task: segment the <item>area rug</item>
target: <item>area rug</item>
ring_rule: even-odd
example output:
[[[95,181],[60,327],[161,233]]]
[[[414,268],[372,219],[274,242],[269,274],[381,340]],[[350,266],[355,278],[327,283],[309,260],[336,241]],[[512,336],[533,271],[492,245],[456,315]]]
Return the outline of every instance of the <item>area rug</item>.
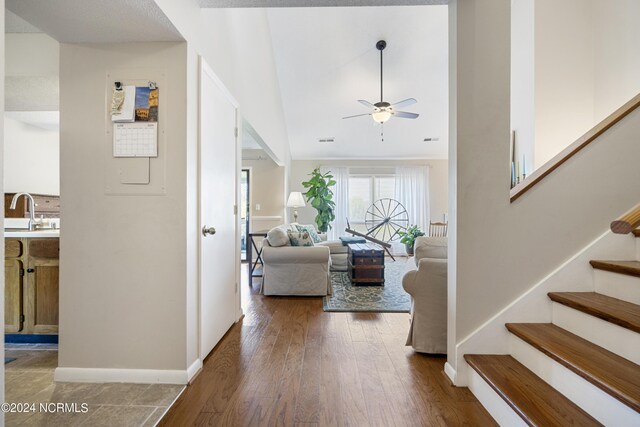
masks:
[[[406,293],[402,287],[402,277],[406,269],[406,259],[399,258],[394,262],[388,259],[385,260],[385,286],[355,286],[351,284],[347,272],[331,272],[333,294],[323,298],[323,310],[329,312],[409,312],[411,305],[410,295]]]

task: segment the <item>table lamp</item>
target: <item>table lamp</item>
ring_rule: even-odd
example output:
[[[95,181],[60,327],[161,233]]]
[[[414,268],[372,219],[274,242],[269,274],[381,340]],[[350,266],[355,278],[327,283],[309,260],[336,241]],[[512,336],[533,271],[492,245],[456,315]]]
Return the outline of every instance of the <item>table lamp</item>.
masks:
[[[303,194],[300,192],[291,192],[288,198],[286,207],[295,208],[293,213],[294,217],[294,222],[297,222],[298,213],[297,208],[306,206]]]

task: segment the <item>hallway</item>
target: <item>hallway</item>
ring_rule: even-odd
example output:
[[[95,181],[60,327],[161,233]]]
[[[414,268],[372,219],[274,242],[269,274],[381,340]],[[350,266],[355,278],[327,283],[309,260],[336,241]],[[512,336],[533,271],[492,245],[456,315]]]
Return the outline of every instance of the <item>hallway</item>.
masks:
[[[167,426],[200,425],[204,426],[283,425],[323,426],[327,425],[382,426],[421,426],[496,425],[469,390],[452,387],[443,371],[444,357],[429,357],[415,353],[404,345],[408,328],[408,314],[336,313],[323,312],[321,298],[267,298],[258,294],[258,282],[250,291],[246,278],[246,264],[242,280],[244,319],[233,327],[205,361],[203,369],[159,424]]]

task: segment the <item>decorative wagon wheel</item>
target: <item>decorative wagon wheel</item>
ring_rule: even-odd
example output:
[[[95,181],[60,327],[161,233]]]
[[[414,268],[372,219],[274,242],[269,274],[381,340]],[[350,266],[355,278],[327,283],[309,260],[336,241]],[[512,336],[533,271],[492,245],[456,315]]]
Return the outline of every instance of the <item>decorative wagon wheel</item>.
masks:
[[[365,225],[368,230],[367,235],[382,241],[387,242],[395,240],[399,237],[399,231],[405,230],[409,224],[408,214],[404,206],[396,200],[388,198],[384,198],[376,201],[369,207],[365,215]]]

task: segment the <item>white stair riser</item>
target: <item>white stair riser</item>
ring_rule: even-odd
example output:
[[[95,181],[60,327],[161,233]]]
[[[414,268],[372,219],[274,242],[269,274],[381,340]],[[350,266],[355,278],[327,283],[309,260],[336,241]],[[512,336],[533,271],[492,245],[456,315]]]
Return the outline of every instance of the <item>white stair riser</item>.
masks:
[[[595,269],[595,291],[608,296],[640,305],[640,278],[632,276],[616,273]]]
[[[636,238],[636,260],[640,261],[640,238]]]
[[[518,427],[527,425],[522,419],[486,381],[471,367],[467,365],[468,379],[468,387],[488,412],[500,426],[511,426]]]
[[[512,334],[510,338],[510,352],[513,357],[569,399],[603,424],[617,427],[636,426],[640,425],[640,414],[595,386]]]
[[[640,334],[630,330],[558,303],[553,302],[552,317],[552,323],[595,344],[621,356],[637,364],[640,364]]]

